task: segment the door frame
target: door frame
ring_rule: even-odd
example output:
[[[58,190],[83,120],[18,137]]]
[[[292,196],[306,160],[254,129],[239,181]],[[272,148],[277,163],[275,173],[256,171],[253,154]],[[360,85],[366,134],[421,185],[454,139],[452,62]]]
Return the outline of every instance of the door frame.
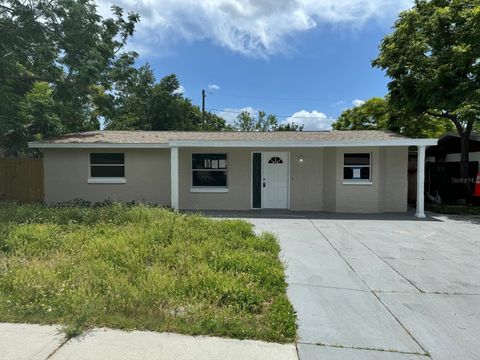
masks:
[[[264,175],[264,153],[273,153],[277,151],[272,150],[263,151],[261,150],[256,151],[251,151],[250,156],[250,206],[251,210],[264,210],[264,194],[263,185],[261,188],[261,208],[254,208],[253,205],[253,153],[261,153],[261,177],[263,181]],[[291,154],[290,151],[278,151],[287,154],[288,163],[287,174],[287,206],[286,210],[290,210],[291,202],[290,196],[291,194],[291,166],[290,162],[291,158]]]

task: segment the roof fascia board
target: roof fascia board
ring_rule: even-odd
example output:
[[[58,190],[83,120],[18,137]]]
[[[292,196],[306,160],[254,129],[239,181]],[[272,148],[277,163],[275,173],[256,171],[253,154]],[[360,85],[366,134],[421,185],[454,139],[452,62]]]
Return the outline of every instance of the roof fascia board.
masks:
[[[170,141],[170,147],[262,147],[266,148],[279,147],[292,147],[296,148],[307,147],[357,147],[380,146],[430,146],[438,144],[436,139],[397,139],[395,140],[363,140],[351,141],[353,140],[335,141],[303,140],[297,141],[285,140],[287,141]]]
[[[167,143],[47,143],[29,142],[28,145],[31,148],[113,148],[117,149],[124,148],[170,148],[170,145]]]
[[[309,140],[259,141],[238,141],[230,140],[224,141],[220,140],[198,141],[182,140],[165,143],[50,143],[28,142],[29,148],[75,148],[79,149],[86,148],[110,148],[114,149],[127,148],[159,148],[182,147],[217,147],[215,148],[242,147],[273,148],[273,147],[296,148],[327,147],[345,147],[406,146],[430,146],[438,144],[436,139],[396,139],[392,140],[354,140],[332,141]]]

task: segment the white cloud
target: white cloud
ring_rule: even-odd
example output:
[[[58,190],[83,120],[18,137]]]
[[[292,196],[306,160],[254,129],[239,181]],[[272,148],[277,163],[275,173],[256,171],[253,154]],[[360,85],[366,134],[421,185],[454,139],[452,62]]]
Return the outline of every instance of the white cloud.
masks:
[[[304,131],[326,131],[331,130],[331,125],[335,120],[330,118],[322,112],[314,111],[316,110],[310,112],[305,110],[302,110],[295,113],[290,117],[283,121],[284,124],[289,123],[294,123],[298,125],[304,125]]]
[[[180,88],[178,88],[172,92],[173,95],[180,94],[185,94],[186,90],[181,84],[179,87]]]
[[[258,114],[258,110],[257,110],[252,107],[249,106],[237,109],[233,108],[226,108],[221,111],[217,112],[216,114],[224,119],[225,119],[226,123],[230,125],[233,125],[238,115],[243,111],[247,111],[254,115]]]
[[[220,90],[220,86],[216,84],[209,84],[208,87],[209,90],[212,91],[216,91]]]
[[[287,51],[292,38],[297,33],[307,31],[320,25],[339,25],[356,28],[377,19],[391,19],[400,11],[412,5],[412,0],[201,0],[99,0],[99,11],[105,15],[109,7],[113,2],[128,11],[138,12],[141,16],[132,48],[151,48],[149,55],[161,54],[166,51],[170,42],[181,39],[189,41],[194,41],[207,39],[232,51],[252,56],[267,57],[272,54]]]
[[[356,107],[363,105],[365,102],[364,100],[356,99],[352,101],[353,106]]]
[[[334,103],[333,102],[333,106],[342,106],[346,104],[348,102],[345,100],[340,100],[338,101]]]

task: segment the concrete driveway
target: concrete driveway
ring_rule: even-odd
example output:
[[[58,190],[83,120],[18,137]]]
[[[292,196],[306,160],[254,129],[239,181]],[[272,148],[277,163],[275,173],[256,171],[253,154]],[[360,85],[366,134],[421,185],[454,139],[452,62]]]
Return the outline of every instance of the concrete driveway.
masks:
[[[354,216],[300,214],[296,216],[276,214],[262,218],[249,218],[258,231],[271,231],[278,235],[287,269],[289,296],[298,314],[299,334],[298,352],[301,360],[325,359],[334,360],[421,360],[429,357],[435,360],[469,359],[476,360],[480,359],[480,220],[440,217],[419,221],[410,215]]]

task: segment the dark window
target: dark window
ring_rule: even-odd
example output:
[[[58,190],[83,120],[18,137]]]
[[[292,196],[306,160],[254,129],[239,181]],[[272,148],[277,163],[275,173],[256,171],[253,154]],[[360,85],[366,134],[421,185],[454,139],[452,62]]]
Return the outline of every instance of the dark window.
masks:
[[[253,173],[252,180],[253,195],[252,202],[252,207],[256,209],[261,208],[261,189],[262,184],[261,171],[261,153],[254,153],[252,159],[253,163],[252,164],[252,169]]]
[[[95,177],[116,178],[121,178],[125,177],[124,154],[122,153],[90,153],[90,177],[95,178]]]
[[[110,164],[119,164],[123,165],[124,163],[124,153],[91,153],[90,156],[90,163],[93,164],[99,164],[103,165]]]
[[[360,181],[371,180],[371,175],[370,171],[371,163],[371,157],[370,153],[356,153],[354,154],[344,154],[344,180],[358,180]]]
[[[227,154],[192,154],[192,187],[227,187]]]
[[[193,171],[193,187],[227,187],[227,171]]]
[[[283,160],[281,158],[277,157],[273,157],[267,162],[270,164],[283,164]]]
[[[345,166],[356,165],[364,165],[369,166],[370,164],[370,154],[368,153],[361,153],[357,154],[344,154],[344,164]]]
[[[370,178],[370,168],[368,167],[358,168],[358,170],[354,167],[344,167],[344,179],[347,180],[369,180]]]

